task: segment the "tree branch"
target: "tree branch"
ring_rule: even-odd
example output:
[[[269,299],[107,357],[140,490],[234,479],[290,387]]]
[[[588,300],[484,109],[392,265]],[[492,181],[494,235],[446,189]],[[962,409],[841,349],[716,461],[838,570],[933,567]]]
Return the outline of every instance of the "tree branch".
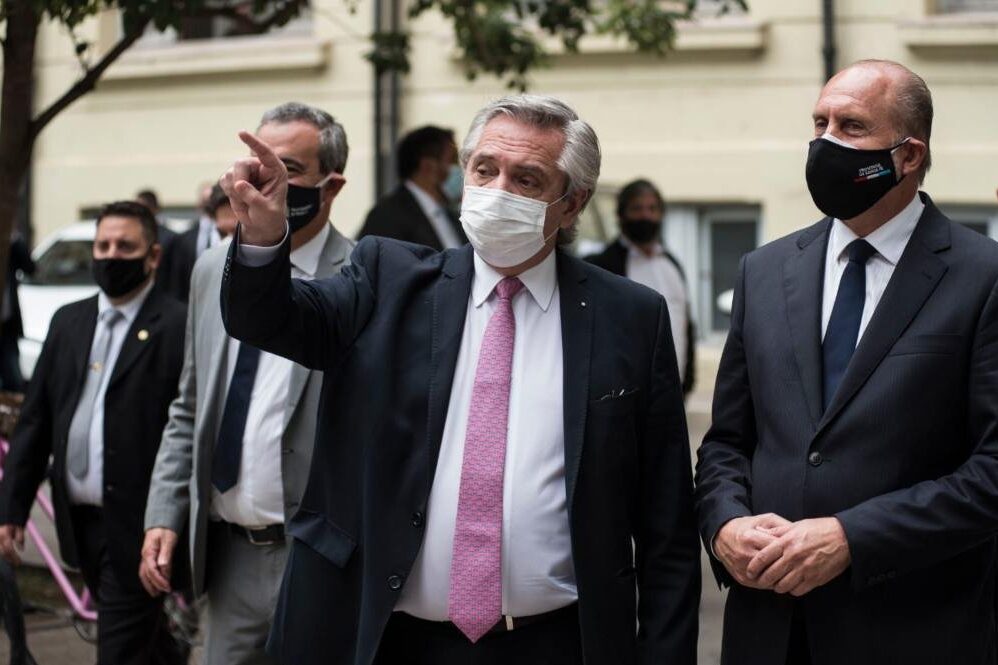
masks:
[[[79,80],[31,122],[29,140],[32,143],[48,123],[80,97],[93,90],[96,84],[107,68],[140,38],[149,22],[148,18],[133,26],[131,31],[125,34],[112,49],[107,52],[94,67],[88,69],[83,77]]]

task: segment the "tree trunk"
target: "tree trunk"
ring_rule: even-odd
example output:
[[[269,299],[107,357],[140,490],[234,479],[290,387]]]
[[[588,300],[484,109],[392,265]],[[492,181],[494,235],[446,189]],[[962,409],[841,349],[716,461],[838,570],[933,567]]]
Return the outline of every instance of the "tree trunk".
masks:
[[[3,43],[3,66],[2,97],[0,103],[0,297],[6,292],[10,239],[18,206],[18,196],[29,168],[33,142],[31,127],[33,109],[34,63],[39,20],[39,16],[31,0],[9,0],[6,4],[8,9],[6,37]]]

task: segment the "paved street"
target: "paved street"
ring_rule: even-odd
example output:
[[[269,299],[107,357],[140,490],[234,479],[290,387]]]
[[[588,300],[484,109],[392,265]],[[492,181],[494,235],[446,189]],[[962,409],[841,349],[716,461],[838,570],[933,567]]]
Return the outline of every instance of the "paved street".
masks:
[[[94,661],[95,649],[80,638],[75,628],[64,617],[38,613],[27,617],[29,649],[39,665],[85,665]],[[703,588],[699,653],[699,664],[704,665],[715,665],[719,662],[722,606],[723,598],[710,575],[707,560],[703,558]],[[702,387],[691,399],[689,420],[691,443],[694,451],[702,438],[708,423],[707,410],[709,387]],[[4,634],[0,639],[0,664],[5,664],[9,655],[8,643]],[[47,604],[55,606],[59,598],[47,588],[44,595]],[[40,585],[38,580],[45,580],[40,570],[29,576],[36,587]],[[29,552],[28,559],[38,561],[37,555]],[[191,663],[200,661],[196,651]],[[54,535],[50,530],[47,536],[54,542]]]

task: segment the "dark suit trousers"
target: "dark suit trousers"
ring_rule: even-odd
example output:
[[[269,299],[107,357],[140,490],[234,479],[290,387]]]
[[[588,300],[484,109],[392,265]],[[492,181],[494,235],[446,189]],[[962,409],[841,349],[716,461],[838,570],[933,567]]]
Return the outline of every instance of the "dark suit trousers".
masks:
[[[166,617],[163,611],[163,597],[151,598],[140,585],[137,567],[134,580],[122,580],[108,557],[101,508],[87,506],[72,507],[72,519],[77,541],[82,572],[88,587],[96,598],[98,611],[98,665],[181,665],[186,662],[176,641],[168,631]]]
[[[577,605],[573,605],[553,615],[550,619],[505,632],[488,634],[473,644],[451,623],[425,621],[400,612],[393,613],[384,633],[373,665],[583,665]]]
[[[806,629],[806,625],[801,607],[799,605],[794,608],[789,641],[786,665],[811,665],[810,650],[808,643]]]

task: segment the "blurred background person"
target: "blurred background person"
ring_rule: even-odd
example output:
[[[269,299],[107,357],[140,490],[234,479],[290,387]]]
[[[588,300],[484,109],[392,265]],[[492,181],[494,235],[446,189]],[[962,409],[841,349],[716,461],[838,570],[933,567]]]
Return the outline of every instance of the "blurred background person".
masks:
[[[158,241],[161,248],[161,255],[158,272],[159,278],[155,284],[156,288],[162,289],[166,293],[177,297],[169,282],[169,278],[174,272],[173,264],[176,260],[176,243],[179,235],[168,226],[162,212],[158,196],[154,190],[147,188],[136,193],[135,201],[147,208],[153,215],[158,227]]]
[[[210,201],[210,207],[215,225],[219,238],[219,242],[231,238],[234,234],[238,223],[238,219],[232,207],[231,203],[220,185],[216,184],[213,188]]]
[[[198,220],[189,230],[178,236],[175,245],[174,255],[169,274],[164,276],[166,289],[172,295],[183,302],[188,302],[191,274],[196,261],[205,251],[221,242],[222,236],[219,230],[216,217],[219,206],[228,203],[223,191],[217,184],[208,183],[201,192],[198,205],[200,213]],[[227,219],[226,224],[227,231],[225,235],[231,234],[234,230],[235,223]]]
[[[438,250],[458,247],[468,242],[454,211],[459,205],[463,184],[463,175],[458,162],[454,131],[429,125],[411,131],[402,138],[397,149],[397,170],[400,183],[371,209],[358,236],[377,235],[429,246]]]
[[[127,200],[106,205],[98,217],[93,252],[93,272],[100,291],[97,295],[61,308],[54,316],[13,435],[0,490],[0,554],[13,563],[19,563],[18,549],[23,547],[24,527],[36,494],[53,458],[50,477],[60,551],[66,564],[79,567],[98,605],[98,665],[181,663],[185,661],[167,628],[161,599],[148,596],[136,575],[143,535],[143,515],[153,464],[183,364],[184,305],[152,287],[161,256],[155,219],[147,208]],[[177,583],[184,584],[183,566]]]
[[[299,507],[310,464],[323,375],[228,337],[222,322],[219,299],[223,272],[228,273],[225,245],[209,249],[193,268],[184,373],[178,398],[173,404],[156,465],[145,518],[146,536],[140,574],[152,593],[168,592],[174,585],[170,560],[186,528],[193,532],[189,543],[195,595],[206,595],[204,662],[208,665],[237,665],[273,662],[263,653],[287,556],[285,526]],[[288,103],[266,112],[256,133],[273,147],[288,169],[290,186],[285,200],[290,232],[290,274],[308,280],[333,276],[347,261],[353,244],[330,224],[331,207],[343,184],[348,148],[345,130],[326,112],[303,104]],[[218,187],[209,200],[222,236],[233,233],[237,217]]]
[[[20,359],[18,346],[19,340],[23,335],[23,324],[18,293],[18,272],[31,276],[35,271],[35,265],[26,242],[20,234],[15,234],[11,239],[5,291],[0,309],[0,368],[0,389],[7,391],[20,392],[24,390],[24,381],[20,368]]]
[[[588,256],[584,259],[615,274],[627,277],[656,291],[664,297],[667,303],[684,395],[688,395],[693,389],[695,381],[695,359],[696,333],[691,311],[689,293],[684,271],[678,260],[665,249],[662,240],[662,222],[665,211],[665,202],[659,190],[648,180],[639,179],[626,184],[618,193],[616,209],[620,235],[600,253]]]

